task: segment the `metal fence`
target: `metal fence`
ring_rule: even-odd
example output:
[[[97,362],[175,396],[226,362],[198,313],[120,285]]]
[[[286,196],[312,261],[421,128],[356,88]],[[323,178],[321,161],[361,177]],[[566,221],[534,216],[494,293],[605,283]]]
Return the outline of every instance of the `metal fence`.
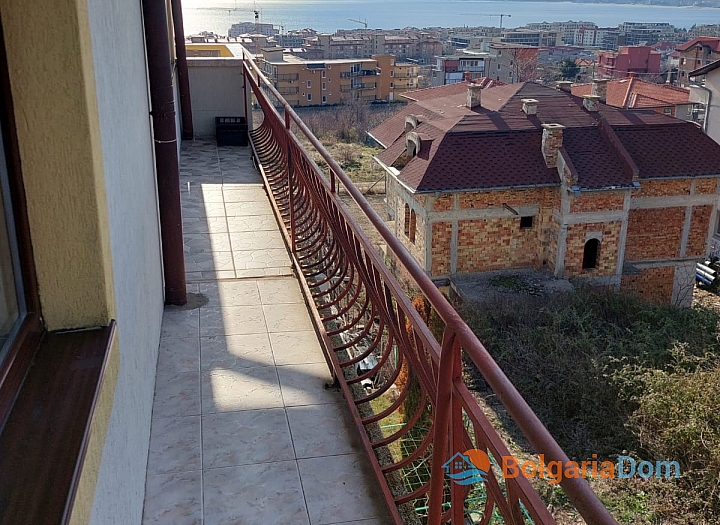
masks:
[[[556,523],[535,488],[524,476],[504,479],[498,464],[511,453],[462,377],[463,364],[473,362],[537,455],[542,453],[546,461],[568,462],[568,458],[464,321],[385,224],[339,166],[250,59],[245,61],[244,74],[263,113],[262,123],[251,133],[253,150],[268,187],[275,213],[284,225],[285,235],[331,369],[344,395],[394,523],[483,523],[525,524]],[[406,270],[441,321],[435,338],[421,312],[417,309],[338,195],[340,184],[386,242],[389,251]],[[449,482],[444,467],[455,454],[471,449],[483,451],[492,461],[485,482],[467,486]],[[560,485],[586,523],[607,525],[616,523],[584,479],[564,478]],[[318,167],[293,133],[293,124],[321,155],[328,167],[327,175]]]

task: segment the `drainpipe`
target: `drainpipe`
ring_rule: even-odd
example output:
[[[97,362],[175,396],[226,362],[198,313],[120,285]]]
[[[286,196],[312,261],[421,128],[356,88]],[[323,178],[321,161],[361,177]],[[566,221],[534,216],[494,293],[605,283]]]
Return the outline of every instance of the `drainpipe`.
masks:
[[[184,29],[182,11],[182,4],[181,0],[172,0],[171,5],[173,20],[178,74],[180,98],[180,103],[182,127],[182,140],[192,140],[194,136],[189,78],[187,62],[187,54],[185,44]]]
[[[142,0],[150,92],[158,192],[166,304],[183,305],[187,303],[179,178],[179,162],[177,144],[174,98],[166,5],[164,0]]]

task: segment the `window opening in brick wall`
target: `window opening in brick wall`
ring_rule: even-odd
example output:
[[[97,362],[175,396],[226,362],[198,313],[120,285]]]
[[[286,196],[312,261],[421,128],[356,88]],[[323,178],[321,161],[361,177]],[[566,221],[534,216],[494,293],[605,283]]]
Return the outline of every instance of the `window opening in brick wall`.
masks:
[[[406,237],[409,237],[410,229],[410,214],[409,205],[405,203],[404,210],[404,233]]]
[[[410,213],[409,236],[410,241],[414,244],[415,243],[416,231],[416,214],[414,210],[413,209]]]
[[[597,267],[598,255],[599,255],[600,241],[597,239],[590,239],[585,243],[582,268],[585,269],[593,269]]]
[[[528,229],[533,227],[533,216],[524,216],[520,218],[520,228],[523,229]]]

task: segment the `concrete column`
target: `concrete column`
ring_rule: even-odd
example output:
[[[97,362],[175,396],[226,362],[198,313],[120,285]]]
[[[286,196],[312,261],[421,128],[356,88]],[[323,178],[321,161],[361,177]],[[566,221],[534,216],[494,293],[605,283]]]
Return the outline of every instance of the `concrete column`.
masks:
[[[618,253],[616,272],[616,276],[619,278],[616,287],[618,292],[620,288],[625,256],[628,227],[630,205],[632,197],[630,192],[627,192],[624,197],[623,210],[623,216],[619,238]]]

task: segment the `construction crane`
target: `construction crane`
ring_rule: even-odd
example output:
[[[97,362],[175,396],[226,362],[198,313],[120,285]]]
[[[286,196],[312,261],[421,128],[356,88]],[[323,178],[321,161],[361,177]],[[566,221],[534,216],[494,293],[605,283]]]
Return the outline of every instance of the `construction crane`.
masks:
[[[461,15],[466,16],[479,16],[496,17],[496,16],[500,18],[500,29],[502,29],[503,25],[503,18],[506,17],[510,18],[513,15],[509,14],[499,14],[469,13],[464,13]]]
[[[367,20],[350,19],[347,20],[360,24],[364,26],[364,30],[368,28],[368,24]]]

